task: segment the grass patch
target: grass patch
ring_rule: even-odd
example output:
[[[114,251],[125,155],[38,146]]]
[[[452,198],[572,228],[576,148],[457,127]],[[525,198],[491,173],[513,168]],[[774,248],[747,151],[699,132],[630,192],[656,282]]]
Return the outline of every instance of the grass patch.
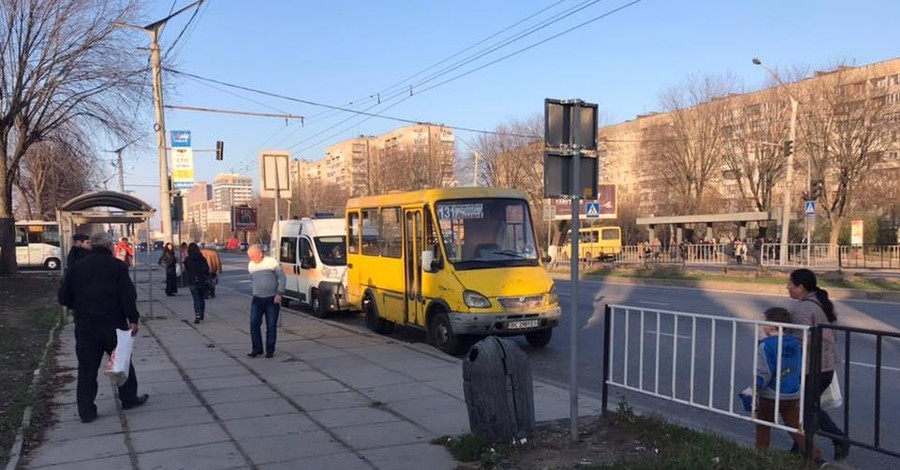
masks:
[[[431,443],[446,446],[456,460],[462,462],[480,462],[480,468],[492,469],[496,467],[513,453],[513,448],[510,444],[493,443],[471,434],[467,434],[457,438],[446,436],[434,439]]]

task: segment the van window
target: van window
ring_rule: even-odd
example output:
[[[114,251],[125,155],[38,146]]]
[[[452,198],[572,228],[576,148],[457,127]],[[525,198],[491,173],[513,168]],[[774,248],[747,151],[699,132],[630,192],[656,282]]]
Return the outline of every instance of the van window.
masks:
[[[377,209],[364,209],[362,212],[362,254],[367,255],[380,256],[380,217]]]
[[[281,239],[279,251],[279,261],[284,263],[297,264],[296,254],[297,252],[297,239],[292,237],[286,237]]]
[[[16,246],[28,246],[28,232],[26,227],[16,227],[15,242]]]
[[[345,266],[347,263],[346,256],[343,250],[345,243],[345,236],[325,236],[323,237],[315,237],[314,242],[320,259],[325,265],[336,266]]]
[[[387,257],[396,258],[400,258],[402,253],[401,234],[400,208],[386,208],[382,209],[381,216],[382,225],[380,235],[381,255]]]
[[[602,240],[619,240],[620,236],[619,228],[611,228],[609,229],[603,229],[602,234]]]
[[[299,256],[301,260],[313,257],[310,241],[306,238],[299,238]]]
[[[355,212],[348,214],[347,224],[349,235],[348,242],[348,253],[359,253],[359,235],[360,231],[359,226],[359,214]]]

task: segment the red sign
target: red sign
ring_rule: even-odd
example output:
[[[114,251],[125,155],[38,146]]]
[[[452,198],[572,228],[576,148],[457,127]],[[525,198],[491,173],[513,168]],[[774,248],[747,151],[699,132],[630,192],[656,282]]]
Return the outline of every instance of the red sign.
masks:
[[[617,219],[617,193],[615,184],[598,184],[598,196],[597,200],[581,200],[579,209],[580,219],[586,219],[586,204],[595,202],[599,203],[600,219]],[[554,220],[571,219],[572,209],[572,204],[570,199],[556,199],[552,201],[555,212]]]
[[[257,209],[250,207],[232,207],[232,231],[257,231]]]

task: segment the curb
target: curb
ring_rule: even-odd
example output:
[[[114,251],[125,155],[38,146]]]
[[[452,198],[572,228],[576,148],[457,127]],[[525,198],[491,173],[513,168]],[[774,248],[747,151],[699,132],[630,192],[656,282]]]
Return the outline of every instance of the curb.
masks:
[[[58,317],[55,325],[50,329],[38,367],[33,373],[33,378],[28,390],[27,396],[32,396],[36,388],[47,362],[50,350],[56,338],[56,335],[63,325],[65,317],[67,313],[63,307],[62,313]],[[22,456],[21,452],[24,444],[24,433],[31,426],[32,409],[32,405],[28,405],[23,412],[22,422],[16,434],[15,440],[10,452],[10,456],[5,469],[12,470],[16,469]]]

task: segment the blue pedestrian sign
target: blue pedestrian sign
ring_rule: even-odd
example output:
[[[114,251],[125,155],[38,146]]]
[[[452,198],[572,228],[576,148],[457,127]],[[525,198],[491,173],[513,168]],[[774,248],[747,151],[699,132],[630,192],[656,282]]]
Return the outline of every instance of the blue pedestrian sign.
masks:
[[[182,131],[170,131],[171,147],[182,148],[191,147],[191,135],[190,131]]]
[[[585,212],[586,218],[593,219],[598,219],[600,216],[600,206],[599,202],[590,202],[586,204]]]
[[[807,217],[814,217],[816,214],[815,201],[805,201],[805,208],[804,212]]]

